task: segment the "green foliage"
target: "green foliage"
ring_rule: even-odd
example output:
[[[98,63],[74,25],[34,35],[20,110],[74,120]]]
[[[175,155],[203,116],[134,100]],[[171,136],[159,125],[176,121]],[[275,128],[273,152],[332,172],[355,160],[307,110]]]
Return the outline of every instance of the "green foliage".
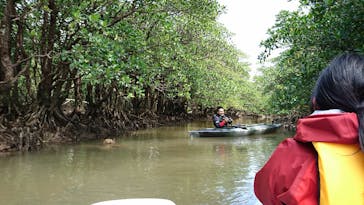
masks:
[[[319,73],[328,63],[334,56],[345,51],[356,51],[363,52],[364,39],[362,37],[364,34],[364,5],[362,0],[338,1],[316,1],[300,0],[301,5],[299,10],[294,12],[282,11],[278,16],[276,23],[268,32],[270,37],[261,43],[265,50],[260,56],[260,60],[266,60],[272,51],[278,48],[285,49],[274,61],[275,67],[264,69],[262,80],[264,85],[263,89],[267,92],[270,97],[268,101],[271,112],[287,113],[293,111],[307,112],[311,91]]]
[[[0,21],[3,17],[4,12],[3,12],[5,8],[6,4],[6,1],[4,0],[0,0]]]
[[[53,8],[50,0],[44,1],[16,1],[17,14],[23,16],[24,32],[24,51],[29,55],[33,55],[30,62],[31,69],[26,78],[19,78],[20,88],[25,90],[26,85],[32,89],[24,95],[36,96],[39,91],[39,83],[51,78],[50,90],[55,100],[61,95],[60,101],[66,97],[83,99],[90,94],[87,86],[97,87],[99,93],[95,94],[93,101],[103,100],[102,95],[110,95],[110,90],[117,91],[112,94],[128,102],[132,101],[135,109],[139,109],[137,105],[151,99],[157,102],[158,106],[169,106],[168,102],[183,104],[185,110],[194,107],[214,107],[220,105],[251,110],[253,106],[258,104],[257,92],[253,88],[253,84],[249,80],[249,65],[245,62],[245,55],[230,43],[231,34],[221,25],[217,21],[217,17],[223,12],[223,7],[215,0],[200,0],[194,1],[166,0],[160,1],[150,0],[114,1],[92,0],[56,0]],[[17,32],[16,25],[13,35]],[[15,56],[15,47],[12,52]],[[47,68],[48,62],[52,65]],[[56,18],[52,19],[54,12]],[[63,102],[54,102],[58,104]]]

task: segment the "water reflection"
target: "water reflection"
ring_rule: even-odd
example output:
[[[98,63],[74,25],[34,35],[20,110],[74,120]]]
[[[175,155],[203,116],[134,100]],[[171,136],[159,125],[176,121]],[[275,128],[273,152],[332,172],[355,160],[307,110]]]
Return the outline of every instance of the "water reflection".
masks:
[[[35,153],[18,154],[0,157],[0,173],[2,173],[2,183],[0,183],[0,204],[44,204],[89,204],[99,201],[123,198],[148,197],[167,198],[179,205],[226,204],[259,204],[254,196],[253,189],[253,179],[256,172],[266,161],[275,147],[283,138],[287,137],[287,133],[279,133],[261,136],[250,136],[230,138],[190,138],[187,131],[210,126],[210,122],[195,122],[191,123],[139,131],[117,139],[117,144],[105,147],[101,142],[97,141],[70,146],[54,146]]]

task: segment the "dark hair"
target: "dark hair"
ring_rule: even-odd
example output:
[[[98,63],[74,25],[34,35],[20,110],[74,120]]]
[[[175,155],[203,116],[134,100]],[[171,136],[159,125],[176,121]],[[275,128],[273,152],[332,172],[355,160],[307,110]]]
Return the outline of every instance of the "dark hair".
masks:
[[[225,109],[221,106],[218,106],[216,109],[216,114],[219,110],[220,109]]]
[[[338,56],[332,60],[328,67],[325,68],[320,75],[313,92],[313,104],[321,110],[334,109],[340,109],[346,112],[353,112],[357,114],[359,122],[359,131],[358,131],[361,150],[364,151],[364,56],[354,53],[345,53]]]

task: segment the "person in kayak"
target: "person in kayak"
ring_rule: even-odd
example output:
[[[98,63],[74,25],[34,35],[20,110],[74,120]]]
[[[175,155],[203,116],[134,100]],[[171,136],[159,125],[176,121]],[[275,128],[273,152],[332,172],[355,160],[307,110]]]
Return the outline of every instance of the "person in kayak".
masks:
[[[227,125],[231,125],[233,120],[229,117],[225,116],[224,108],[222,107],[218,107],[217,110],[216,114],[214,114],[213,119],[214,126],[217,128],[223,128],[229,126]]]
[[[254,186],[255,196],[265,205],[279,205],[283,204],[290,205],[296,204],[313,205],[335,205],[348,204],[353,205],[364,204],[364,74],[364,55],[352,53],[345,53],[336,57],[321,73],[312,94],[311,106],[313,110],[312,114],[298,121],[295,137],[287,139],[280,143],[267,162],[255,177]]]

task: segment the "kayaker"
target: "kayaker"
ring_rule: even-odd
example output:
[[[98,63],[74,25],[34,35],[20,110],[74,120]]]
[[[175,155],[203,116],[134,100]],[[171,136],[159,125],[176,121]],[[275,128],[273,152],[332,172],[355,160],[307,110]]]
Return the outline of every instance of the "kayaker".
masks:
[[[280,143],[268,161],[255,177],[254,188],[257,198],[265,205],[279,205],[283,204],[290,205],[296,204],[315,205],[337,205],[348,204],[353,205],[364,204],[364,74],[364,56],[353,53],[344,53],[333,60],[321,73],[313,92],[311,106],[314,112],[309,116],[298,121],[296,134],[293,138],[289,138]]]
[[[222,107],[218,107],[217,110],[216,114],[214,114],[213,119],[214,126],[217,128],[221,128],[226,127],[229,125],[231,125],[233,120],[229,117],[225,116],[224,108]]]

